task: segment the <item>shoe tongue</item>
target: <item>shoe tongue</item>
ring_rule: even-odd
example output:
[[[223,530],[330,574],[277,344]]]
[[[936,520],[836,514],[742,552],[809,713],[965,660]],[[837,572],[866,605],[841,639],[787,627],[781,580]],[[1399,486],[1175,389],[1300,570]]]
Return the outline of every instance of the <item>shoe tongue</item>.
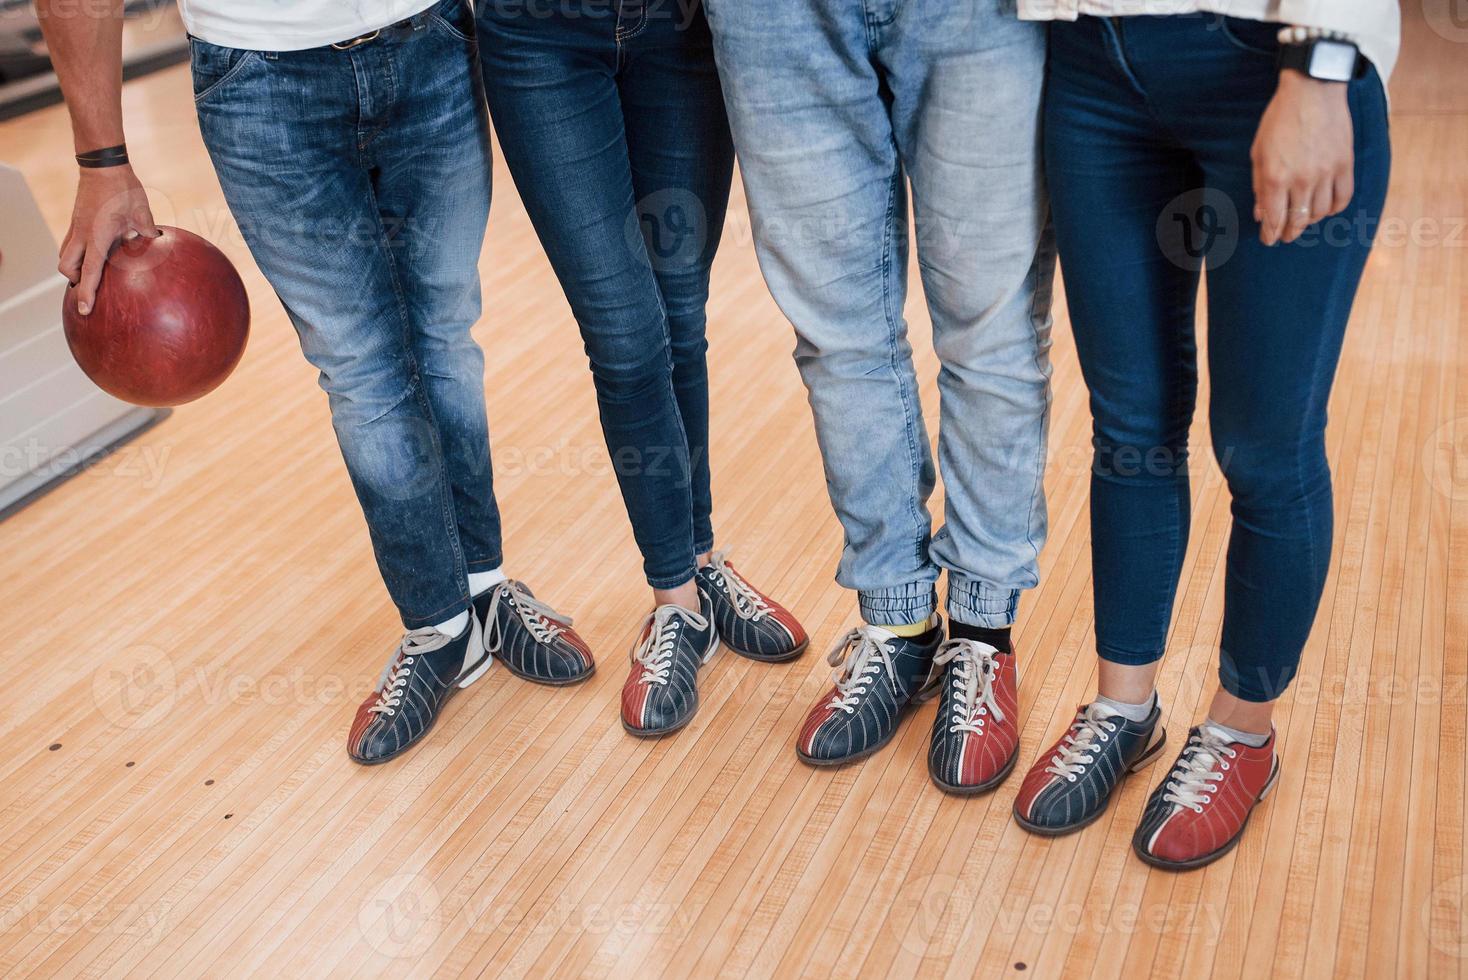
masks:
[[[1087,705],[1084,712],[1092,718],[1101,719],[1120,718],[1125,717],[1119,712],[1104,703],[1097,701]]]

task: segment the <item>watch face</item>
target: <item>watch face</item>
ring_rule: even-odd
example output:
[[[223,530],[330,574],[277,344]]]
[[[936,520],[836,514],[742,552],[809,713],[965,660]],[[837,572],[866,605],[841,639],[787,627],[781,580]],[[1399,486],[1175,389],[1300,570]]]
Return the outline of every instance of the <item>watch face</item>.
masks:
[[[1354,45],[1326,39],[1317,41],[1313,46],[1309,74],[1313,78],[1330,81],[1350,81],[1354,75],[1357,59],[1357,50]]]

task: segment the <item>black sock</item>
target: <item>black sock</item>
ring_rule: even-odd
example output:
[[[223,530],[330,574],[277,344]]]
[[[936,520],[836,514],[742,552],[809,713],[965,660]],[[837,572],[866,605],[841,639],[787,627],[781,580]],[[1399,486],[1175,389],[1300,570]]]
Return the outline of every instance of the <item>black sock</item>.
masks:
[[[966,639],[989,644],[1001,652],[1012,653],[1011,638],[1011,631],[1010,627],[996,628],[989,628],[974,626],[950,618],[949,633],[951,639]]]

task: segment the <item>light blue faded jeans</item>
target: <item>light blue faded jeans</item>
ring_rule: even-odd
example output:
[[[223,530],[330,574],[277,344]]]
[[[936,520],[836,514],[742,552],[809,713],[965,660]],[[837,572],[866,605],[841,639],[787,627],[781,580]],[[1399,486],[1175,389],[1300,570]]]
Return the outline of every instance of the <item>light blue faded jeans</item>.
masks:
[[[858,592],[861,616],[873,623],[914,624],[933,614],[940,569],[949,571],[949,615],[972,626],[999,627],[1012,623],[1021,591],[1035,586],[1046,524],[1042,481],[1049,399],[1049,310],[1055,258],[1040,163],[1040,116],[1046,37],[1043,25],[1020,22],[997,0],[780,0],[705,0],[764,277],[797,334],[795,356],[810,396],[831,499],[846,534],[836,581]],[[937,456],[945,487],[944,525],[934,534],[928,505],[936,473],[903,314],[909,241],[908,188],[918,260],[939,362],[940,422]]]

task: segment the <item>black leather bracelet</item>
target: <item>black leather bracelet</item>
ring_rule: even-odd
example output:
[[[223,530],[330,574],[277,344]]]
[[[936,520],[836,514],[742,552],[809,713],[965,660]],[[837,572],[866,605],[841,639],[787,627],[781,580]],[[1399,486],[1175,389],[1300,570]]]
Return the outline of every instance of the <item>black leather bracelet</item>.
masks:
[[[129,164],[129,160],[125,143],[114,146],[92,150],[76,155],[76,160],[79,166],[91,169],[113,167]]]

